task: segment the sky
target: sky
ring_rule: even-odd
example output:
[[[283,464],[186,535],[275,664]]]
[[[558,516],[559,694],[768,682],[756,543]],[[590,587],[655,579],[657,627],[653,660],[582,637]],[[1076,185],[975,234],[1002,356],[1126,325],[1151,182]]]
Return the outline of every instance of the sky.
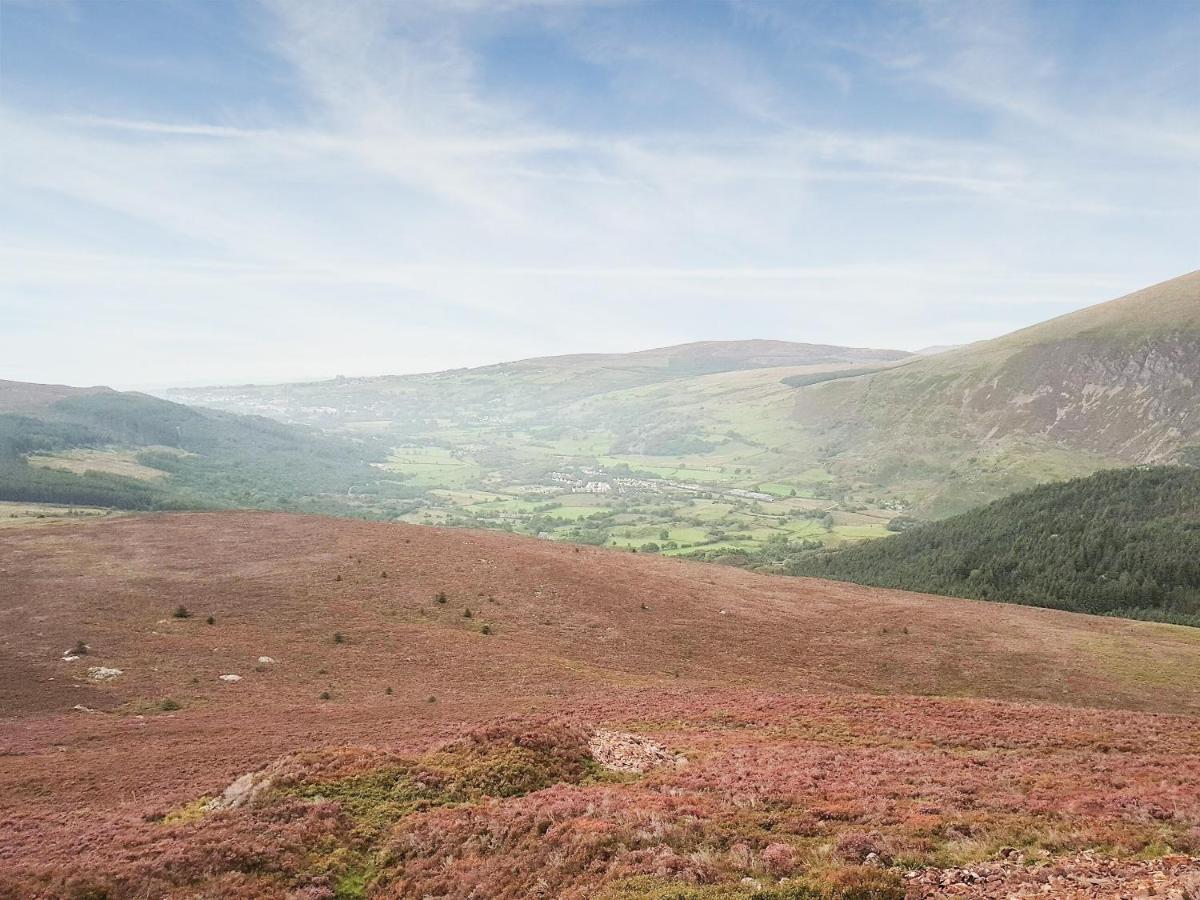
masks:
[[[1194,0],[1006,2],[999,0],[573,2],[554,0],[0,0],[0,379],[139,387],[256,382],[427,371],[556,353],[631,350],[691,341],[760,338],[908,349],[987,338],[1200,268],[1200,4]]]

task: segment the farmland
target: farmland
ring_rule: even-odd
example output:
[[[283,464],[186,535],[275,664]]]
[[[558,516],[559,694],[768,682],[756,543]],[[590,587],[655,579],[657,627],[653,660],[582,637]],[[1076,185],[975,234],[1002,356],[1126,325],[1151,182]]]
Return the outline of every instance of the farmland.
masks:
[[[791,481],[761,481],[753,465],[707,459],[601,455],[572,457],[573,441],[564,438],[548,449],[527,433],[507,432],[507,453],[459,450],[442,446],[409,446],[398,449],[382,467],[397,474],[406,485],[428,489],[418,508],[400,517],[401,521],[423,524],[493,528],[552,539],[676,555],[726,548],[752,550],[770,540],[808,541],[830,546],[887,535],[887,523],[896,513],[896,508],[834,499],[829,489],[830,479],[811,471]]]

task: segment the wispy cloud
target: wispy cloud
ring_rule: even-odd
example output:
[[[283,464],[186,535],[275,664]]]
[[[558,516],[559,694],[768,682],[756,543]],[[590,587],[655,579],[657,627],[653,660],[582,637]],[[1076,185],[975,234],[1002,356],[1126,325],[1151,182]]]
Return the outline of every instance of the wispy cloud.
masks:
[[[5,213],[0,214],[0,260],[12,274],[0,288],[0,313],[20,318],[23,336],[3,349],[0,377],[155,383],[426,369],[559,351],[622,349],[689,339],[760,336],[866,344],[924,345],[980,338],[999,325],[1015,327],[1189,269],[1197,219],[1195,102],[1180,101],[1175,58],[1147,59],[1155,97],[1138,109],[1136,88],[1079,103],[1067,51],[1038,33],[1037,9],[1005,4],[979,19],[942,4],[882,5],[869,15],[813,22],[821,7],[736,3],[675,33],[639,18],[663,8],[620,4],[305,2],[269,0],[253,16],[256,52],[280,65],[280,85],[261,87],[275,101],[171,117],[130,89],[99,107],[84,102],[46,111],[10,90],[3,112]],[[45,354],[68,320],[81,328],[67,361]],[[127,350],[116,357],[83,340],[100,329]],[[163,354],[158,343],[186,333],[187,353]]]

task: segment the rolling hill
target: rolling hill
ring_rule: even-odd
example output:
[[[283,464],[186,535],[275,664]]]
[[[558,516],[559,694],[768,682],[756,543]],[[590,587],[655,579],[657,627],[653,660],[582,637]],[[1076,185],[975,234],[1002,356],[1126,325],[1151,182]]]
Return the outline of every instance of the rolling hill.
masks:
[[[194,408],[142,394],[119,392],[104,388],[75,388],[0,381],[0,500],[31,501],[138,509],[229,507],[288,508],[366,514],[413,494],[364,461],[382,453],[368,441],[328,435],[262,418]],[[358,489],[357,499],[345,497],[352,486]]]
[[[0,533],[0,897],[331,898],[335,897],[814,898],[945,896],[1003,897],[1045,887],[1062,899],[1185,888],[1200,870],[1200,729],[1200,634],[1192,629],[790,578],[496,534],[268,513],[162,513]]]
[[[272,416],[288,422],[350,428],[366,423],[381,423],[389,433],[409,434],[439,421],[477,425],[501,418],[516,426],[527,420],[547,425],[559,421],[562,409],[587,398],[658,384],[676,384],[698,376],[786,367],[824,370],[889,364],[909,357],[904,351],[862,349],[765,340],[702,342],[621,354],[584,354],[536,358],[481,367],[417,375],[339,378],[332,381],[279,385],[174,389],[168,395],[189,403]]]

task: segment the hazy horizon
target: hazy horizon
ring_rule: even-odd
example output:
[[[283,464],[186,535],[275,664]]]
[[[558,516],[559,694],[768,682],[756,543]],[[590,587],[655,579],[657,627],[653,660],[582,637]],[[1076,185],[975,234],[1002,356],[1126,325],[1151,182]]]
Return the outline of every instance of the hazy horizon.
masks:
[[[989,338],[1195,270],[1200,253],[1199,7],[1192,3],[827,3],[347,2],[88,3],[0,0],[0,126],[3,130],[0,379],[149,388],[425,372],[564,353],[629,351],[703,340],[765,339],[912,350]]]

